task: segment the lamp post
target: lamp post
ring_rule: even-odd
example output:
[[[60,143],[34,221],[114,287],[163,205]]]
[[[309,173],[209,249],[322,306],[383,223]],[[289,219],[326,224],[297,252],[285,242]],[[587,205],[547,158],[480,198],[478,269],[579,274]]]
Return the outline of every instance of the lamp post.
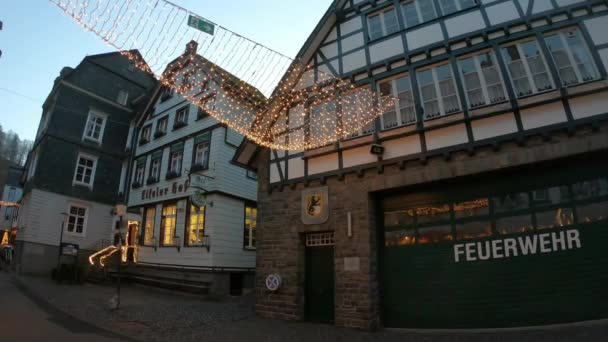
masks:
[[[117,298],[117,301],[115,309],[119,309],[121,296],[120,297],[121,285],[121,272],[120,274],[122,263],[122,257],[123,249],[122,251],[123,241],[123,236],[126,232],[123,226],[123,218],[126,214],[126,205],[122,204],[116,204],[116,212],[119,217],[119,228],[120,226],[119,235],[118,247],[119,253],[119,259],[117,267],[117,275],[118,279],[117,284],[117,290],[116,294]]]

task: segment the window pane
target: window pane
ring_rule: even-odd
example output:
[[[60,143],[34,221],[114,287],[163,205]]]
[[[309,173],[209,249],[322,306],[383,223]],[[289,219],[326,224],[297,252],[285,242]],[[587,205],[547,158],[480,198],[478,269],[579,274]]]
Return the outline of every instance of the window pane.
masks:
[[[457,11],[458,9],[456,5],[456,0],[440,0],[440,2],[443,14],[446,15]]]
[[[407,209],[407,210],[388,212],[384,212],[384,226],[394,226],[409,225],[414,223],[414,209]]]
[[[593,203],[585,205],[577,205],[578,222],[585,223],[608,219],[608,201],[601,202]]]
[[[433,2],[433,0],[417,0],[418,6],[419,6],[423,21],[428,21],[436,18],[436,14]]]
[[[417,10],[416,5],[414,1],[410,1],[402,4],[402,9],[404,16],[405,26],[407,27],[411,27],[416,25],[420,23]]]
[[[456,233],[457,239],[471,239],[485,237],[492,235],[492,229],[490,221],[474,221],[464,223],[456,224]]]
[[[395,9],[390,10],[383,13],[386,32],[387,35],[398,31],[399,29],[398,22]]]
[[[608,195],[608,180],[603,178],[595,179],[576,183],[572,185],[572,189],[574,198],[578,200],[596,197]]]
[[[450,220],[450,208],[448,204],[441,204],[437,205],[432,205],[424,207],[420,207],[415,209],[417,217],[418,223],[433,222],[446,220]]]
[[[381,22],[380,15],[369,16],[369,34],[371,39],[374,39],[379,38],[383,36],[382,26]]]
[[[582,82],[588,81],[594,79],[598,77],[595,66],[591,57],[588,49],[586,45],[583,41],[578,30],[573,30],[565,33],[565,38],[573,56],[575,64],[578,68],[582,78]]]
[[[462,202],[454,203],[454,216],[456,219],[477,216],[489,215],[489,203],[488,199],[480,199]]]
[[[451,232],[451,225],[444,225],[442,226],[437,226],[421,228],[418,229],[418,242],[421,244],[432,243],[444,241],[448,241],[453,240]]]
[[[524,232],[533,230],[531,215],[527,214],[529,215],[514,216],[502,218],[496,220],[496,229],[499,234],[507,234]]]
[[[492,203],[494,207],[494,212],[499,213],[518,210],[525,209],[529,207],[529,199],[527,193],[518,193],[514,194],[510,194],[502,196],[496,196],[491,199]]]
[[[539,207],[557,204],[566,202],[570,200],[569,191],[567,186],[557,186],[555,187],[551,187],[549,188],[536,190],[532,192],[532,198],[535,206]]]
[[[550,228],[566,226],[574,224],[573,210],[570,208],[557,208],[559,209],[535,213],[536,217],[537,229],[546,229]]]
[[[385,246],[406,245],[411,245],[416,243],[416,237],[415,230],[411,229],[406,230],[390,231],[385,233]]]

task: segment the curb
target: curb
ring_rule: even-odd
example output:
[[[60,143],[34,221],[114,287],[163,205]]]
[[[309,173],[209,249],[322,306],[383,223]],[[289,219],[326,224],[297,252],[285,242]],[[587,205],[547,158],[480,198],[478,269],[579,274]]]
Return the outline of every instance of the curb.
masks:
[[[122,341],[139,342],[139,341],[131,337],[114,332],[79,318],[60,309],[55,306],[42,296],[36,293],[23,282],[19,277],[12,273],[10,281],[13,284],[30,300],[50,315],[54,317],[58,317],[62,319],[68,319],[73,322],[93,333],[105,337],[117,339]]]

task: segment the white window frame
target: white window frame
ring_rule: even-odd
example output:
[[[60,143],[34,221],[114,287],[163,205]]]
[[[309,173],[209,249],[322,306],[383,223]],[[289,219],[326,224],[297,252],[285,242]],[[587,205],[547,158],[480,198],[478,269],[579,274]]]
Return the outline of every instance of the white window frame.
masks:
[[[98,159],[99,157],[88,154],[80,152],[78,155],[73,179],[73,185],[80,185],[85,186],[93,190],[93,185],[94,183],[96,170]],[[86,159],[93,161],[93,165],[92,167],[91,174],[90,183],[85,183],[87,182],[77,180],[78,170],[80,165],[79,163],[81,158]],[[83,181],[84,179],[84,172],[83,174]]]
[[[253,233],[257,230],[257,211],[258,210],[257,206],[252,205],[245,203],[244,216],[243,226],[244,230],[245,230],[249,229],[249,235],[248,233],[249,238],[248,241],[244,241],[244,248],[248,250],[254,250],[258,247],[253,245]],[[255,209],[256,213],[256,216],[251,215],[247,216],[247,208],[254,209]],[[250,222],[255,222],[255,226],[250,223],[250,225],[248,229],[246,223],[249,218]],[[252,221],[251,220],[255,217],[256,219],[256,220]],[[257,244],[257,235],[256,237],[256,246]]]
[[[500,66],[493,50],[484,50],[464,56],[458,59],[458,63],[459,71],[463,86],[468,108],[471,109],[479,108],[485,106],[492,105],[508,101],[509,98],[504,80],[501,71]],[[489,95],[488,89],[488,85],[479,60],[479,57],[486,54],[489,54],[498,75],[503,91],[504,99],[499,101],[493,102]],[[485,103],[477,106],[473,106],[469,97],[469,89],[467,88],[465,76],[462,67],[462,61],[470,58],[474,61],[475,69],[480,81],[480,85]]]
[[[195,157],[194,164],[196,165],[200,165],[204,168],[207,169],[209,165],[210,149],[210,141],[205,141],[200,143],[195,146]],[[199,161],[199,148],[201,148],[202,152],[201,154],[200,152],[201,161]]]
[[[162,132],[166,134],[167,133],[168,121],[168,117],[166,116],[157,121],[156,130],[156,132]],[[162,127],[163,129],[160,128]],[[162,122],[162,126],[161,124]]]
[[[142,139],[148,142],[151,140],[152,130],[152,125],[147,125],[142,128],[142,131],[140,140]]]
[[[558,76],[562,82],[563,87],[567,87],[574,86],[593,81],[599,79],[599,73],[598,68],[592,55],[587,42],[582,35],[581,30],[577,27],[571,27],[561,30],[549,32],[543,35],[543,40],[551,36],[557,35],[561,42],[567,55],[570,65],[576,76],[578,82],[565,85],[561,76],[559,66],[555,60],[553,53],[549,49],[549,53],[554,64],[558,72]],[[564,36],[576,30],[577,32],[591,63],[590,67],[594,74],[593,78],[589,80],[583,80],[583,78],[579,66],[576,62],[571,48],[566,37]]]
[[[184,107],[184,108],[179,109],[176,111],[175,124],[180,123],[187,124],[188,116],[189,112],[189,108],[188,107]],[[180,121],[180,114],[184,116],[183,117]]]
[[[555,82],[551,73],[546,57],[541,48],[539,41],[535,38],[530,38],[521,40],[500,46],[501,54],[507,47],[516,46],[518,53],[526,74],[526,77],[530,85],[532,92],[529,94],[519,95],[509,67],[509,62],[504,61],[510,81],[514,91],[516,98],[522,98],[550,91],[555,90]],[[534,74],[532,74],[527,58],[526,58],[521,45],[530,42],[535,42],[540,53],[540,56],[544,64],[547,75],[551,86],[549,89],[539,90],[534,80]]]
[[[475,3],[475,5],[466,7],[463,7],[462,1],[465,1],[463,0],[453,0],[457,9],[455,11],[447,12],[445,11],[443,6],[443,2],[440,0],[439,2],[440,8],[441,6],[441,11],[443,15],[447,15],[458,12],[464,9],[471,8],[472,8],[477,5],[479,5],[479,0],[473,0]]]
[[[120,89],[117,96],[116,102],[120,104],[120,105],[127,106],[129,96],[129,92],[123,89]]]
[[[161,168],[162,162],[162,158],[156,158],[151,160],[150,171],[150,176],[148,177],[152,178],[152,177],[157,181],[161,180],[160,179]],[[157,166],[156,170],[155,168],[155,162],[158,161]]]
[[[169,168],[169,172],[179,174],[181,174],[181,172],[183,161],[183,150],[179,150],[181,151],[175,151],[170,153]],[[177,170],[174,169],[177,168]],[[173,164],[176,163],[175,165]]]
[[[393,33],[398,32],[401,30],[398,19],[397,9],[393,6],[389,6],[389,7],[373,13],[367,15],[368,33],[368,38],[371,40],[379,39]],[[395,18],[397,25],[397,30],[392,32],[388,33],[385,21],[385,13],[390,11],[394,11]],[[370,19],[376,16],[380,16],[380,22],[382,33],[382,35],[378,37],[372,37]]]
[[[64,233],[70,235],[75,236],[82,237],[86,236],[86,234],[88,223],[89,214],[90,206],[81,203],[71,202],[68,204],[67,214],[65,217],[64,229]],[[83,219],[83,228],[81,233],[77,233],[76,229],[77,223],[76,225],[77,219],[81,216],[77,215],[71,214],[72,207],[86,210]],[[71,216],[75,216],[74,230],[70,232],[69,227],[70,223],[69,222]]]
[[[422,24],[428,21],[436,19],[438,16],[437,10],[435,6],[434,0],[421,0],[426,1],[430,3],[433,9],[434,17],[433,19],[425,20],[422,15],[422,12],[420,8],[420,0],[407,0],[400,3],[401,11],[401,15],[404,22],[405,27],[408,28],[414,27],[418,25]],[[413,3],[416,9],[418,19],[418,23],[410,25],[408,24],[404,9],[405,5],[409,4]]]
[[[361,128],[357,131],[350,134],[346,139],[350,139],[355,138],[361,136],[365,136],[371,134],[376,131],[375,130],[375,119],[374,119],[365,126]],[[354,105],[355,107],[360,106],[364,106],[360,104],[363,100],[359,97],[355,95],[354,100]],[[343,112],[345,111],[344,104],[343,102],[341,110]],[[349,113],[343,113],[343,115],[352,115]],[[344,96],[348,96],[348,94],[344,94],[346,95],[341,95]]]
[[[407,72],[396,76],[381,80],[378,83],[378,90],[382,84],[390,82],[391,88],[391,95],[399,100],[395,102],[393,110],[395,111],[396,115],[397,124],[393,126],[389,127],[385,127],[385,121],[384,115],[386,111],[380,116],[381,126],[381,130],[387,130],[416,123],[417,119],[416,114],[416,103],[410,76]],[[398,97],[397,80],[407,77],[410,88],[411,95],[413,102],[412,108],[414,112],[414,120],[412,121],[404,122],[401,112],[401,108],[405,108],[407,107],[402,107]]]
[[[460,99],[456,82],[454,71],[452,66],[449,62],[434,65],[416,70],[417,74],[430,70],[432,75],[434,88],[435,88],[436,100],[438,102],[439,114],[429,118],[425,108],[425,100],[423,97],[422,85],[418,79],[419,100],[423,111],[423,121],[430,120],[462,112],[463,111],[462,104],[462,99]],[[437,76],[437,68],[447,65],[449,68],[456,98],[459,106],[458,110],[446,114],[444,103],[444,98],[447,97],[442,94],[439,83],[439,80]]]
[[[145,162],[142,164],[135,163],[135,175],[134,180],[137,184],[138,181],[140,185],[143,185],[145,181],[145,169],[146,164]],[[143,165],[143,167],[140,167],[140,165]],[[141,170],[141,175],[140,173]]]
[[[95,110],[90,110],[88,114],[83,133],[82,140],[88,140],[96,142],[100,144],[102,143],[105,128],[107,121],[108,115],[99,111]],[[103,121],[100,127],[99,136],[97,139],[92,136],[88,135],[89,128],[91,124],[97,125],[97,123],[92,123],[93,116],[100,117]]]

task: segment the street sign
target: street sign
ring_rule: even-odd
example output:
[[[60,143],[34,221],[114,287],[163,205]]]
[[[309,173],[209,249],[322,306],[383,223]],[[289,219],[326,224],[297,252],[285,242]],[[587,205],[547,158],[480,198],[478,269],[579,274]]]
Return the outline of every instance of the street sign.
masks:
[[[265,284],[268,290],[273,291],[277,291],[280,287],[282,283],[282,280],[279,274],[270,274],[266,277],[265,282]]]
[[[190,199],[192,204],[198,208],[205,207],[207,203],[207,199],[205,194],[201,191],[197,191],[193,194],[192,194]]]
[[[188,26],[192,27],[203,32],[213,35],[215,29],[215,25],[201,18],[196,17],[191,14],[190,13],[188,20]]]
[[[202,190],[207,191],[207,189],[210,185],[210,181],[214,179],[214,178],[209,176],[196,174],[190,174],[190,187],[191,187]]]

